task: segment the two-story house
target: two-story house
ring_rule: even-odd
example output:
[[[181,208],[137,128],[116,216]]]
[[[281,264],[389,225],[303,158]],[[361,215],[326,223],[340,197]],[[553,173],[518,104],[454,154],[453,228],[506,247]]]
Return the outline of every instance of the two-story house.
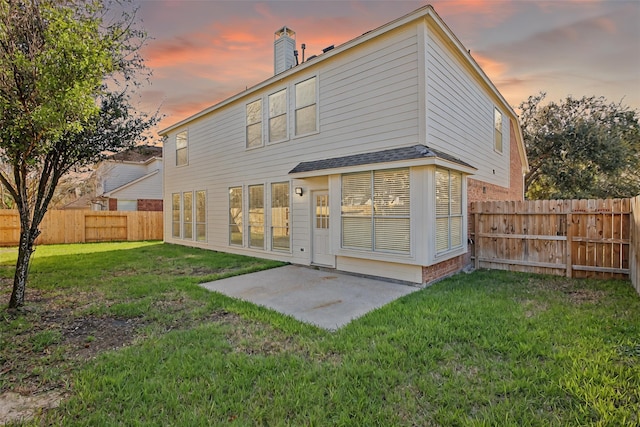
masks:
[[[468,261],[467,206],[473,200],[523,199],[523,173],[528,166],[517,116],[466,49],[429,5],[297,64],[295,33],[285,26],[275,33],[274,50],[275,76],[161,131],[165,138],[164,157],[165,242],[174,243],[291,262],[295,264],[324,266],[344,271],[424,284],[462,269]]]

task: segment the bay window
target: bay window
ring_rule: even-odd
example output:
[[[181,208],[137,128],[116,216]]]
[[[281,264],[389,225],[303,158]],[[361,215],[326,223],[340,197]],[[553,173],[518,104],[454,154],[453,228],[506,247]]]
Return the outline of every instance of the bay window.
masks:
[[[342,175],[342,198],[341,209],[342,231],[342,247],[379,252],[387,252],[410,253],[410,177],[409,168],[392,169],[352,173]]]
[[[438,168],[435,173],[436,183],[436,201],[435,205],[436,215],[436,253],[442,253],[462,246],[463,220],[462,201],[462,174],[457,172]]]

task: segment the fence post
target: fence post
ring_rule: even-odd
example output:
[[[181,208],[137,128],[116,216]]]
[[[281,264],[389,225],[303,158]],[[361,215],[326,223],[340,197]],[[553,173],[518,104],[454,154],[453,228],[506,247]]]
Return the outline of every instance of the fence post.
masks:
[[[566,277],[571,278],[573,274],[572,269],[572,261],[573,231],[574,227],[573,226],[572,215],[571,211],[566,214],[566,273]]]
[[[476,207],[474,215],[474,235],[475,239],[474,244],[474,250],[475,254],[474,263],[474,268],[475,270],[479,269],[480,250],[479,237],[480,233],[479,229],[481,210],[480,206],[480,202],[477,202],[475,207]]]

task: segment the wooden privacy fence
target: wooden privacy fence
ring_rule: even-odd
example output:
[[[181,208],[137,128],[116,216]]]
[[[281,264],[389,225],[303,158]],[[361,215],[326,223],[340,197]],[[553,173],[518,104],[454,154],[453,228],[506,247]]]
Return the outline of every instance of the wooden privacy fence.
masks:
[[[640,195],[630,200],[631,206],[631,236],[630,265],[630,279],[638,294],[640,294]]]
[[[129,211],[90,211],[52,210],[47,212],[40,226],[42,232],[35,244],[85,243],[94,242],[121,241],[163,240],[163,212]],[[0,210],[0,246],[17,246],[19,242],[20,230],[19,213],[14,210]]]
[[[577,277],[627,278],[636,273],[638,260],[638,217],[640,207],[639,198],[631,199],[587,200],[546,200],[515,202],[473,202],[470,208],[470,234],[473,241],[475,266],[481,268],[500,269]],[[635,239],[632,234],[632,218],[635,222]],[[632,204],[637,209],[633,217]],[[638,290],[637,280],[635,285]]]

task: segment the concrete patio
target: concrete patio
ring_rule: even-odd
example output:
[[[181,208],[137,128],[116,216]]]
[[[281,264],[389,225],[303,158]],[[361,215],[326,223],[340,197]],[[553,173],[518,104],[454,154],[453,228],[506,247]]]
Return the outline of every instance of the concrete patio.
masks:
[[[333,271],[322,270],[300,266],[288,265],[282,267],[201,284],[204,288],[275,310],[304,322],[312,324],[328,330],[335,330],[347,324],[352,320],[403,296],[419,290],[419,287],[389,282],[381,280],[356,276]]]

